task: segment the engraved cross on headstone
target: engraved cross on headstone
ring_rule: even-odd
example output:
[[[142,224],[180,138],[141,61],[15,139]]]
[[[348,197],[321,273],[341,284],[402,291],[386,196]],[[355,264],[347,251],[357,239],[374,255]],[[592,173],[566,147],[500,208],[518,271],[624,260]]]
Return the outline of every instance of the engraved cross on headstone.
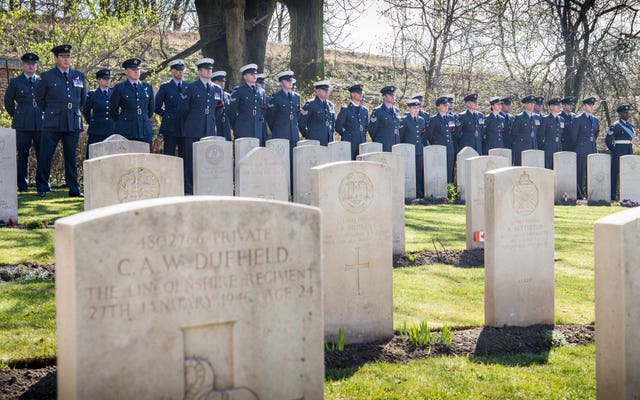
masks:
[[[369,262],[363,263],[360,262],[360,248],[356,248],[356,260],[355,264],[345,264],[345,271],[356,270],[356,284],[357,294],[360,295],[360,269],[364,268],[369,269]]]

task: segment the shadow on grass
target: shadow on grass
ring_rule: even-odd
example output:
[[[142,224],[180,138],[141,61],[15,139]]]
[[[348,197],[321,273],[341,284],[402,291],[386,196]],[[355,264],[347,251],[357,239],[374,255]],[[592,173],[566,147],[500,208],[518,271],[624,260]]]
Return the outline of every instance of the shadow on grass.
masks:
[[[6,251],[6,254],[29,254],[30,261],[41,262],[53,253],[53,235],[52,230],[41,228],[43,229],[23,230],[12,230],[14,240],[0,240],[0,252]]]
[[[553,325],[540,324],[526,327],[506,327],[502,328],[484,327],[477,339],[475,352],[470,358],[471,362],[486,364],[499,364],[507,366],[523,366],[545,364],[548,360],[549,352],[553,346]]]

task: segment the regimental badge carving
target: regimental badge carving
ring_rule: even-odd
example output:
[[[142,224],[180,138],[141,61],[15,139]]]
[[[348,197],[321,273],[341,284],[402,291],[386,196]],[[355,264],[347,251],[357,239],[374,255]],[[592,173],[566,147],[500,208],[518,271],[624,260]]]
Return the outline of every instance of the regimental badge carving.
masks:
[[[117,185],[117,192],[120,203],[160,197],[160,185],[158,177],[149,169],[142,167],[134,167],[126,171],[119,179]]]
[[[513,210],[519,215],[530,215],[537,207],[539,199],[539,191],[533,180],[532,182],[527,172],[522,172],[517,184],[513,188]]]
[[[339,186],[339,201],[346,210],[355,213],[360,213],[366,210],[373,200],[373,185],[368,176],[360,172],[352,172],[343,178]]]
[[[4,138],[0,137],[0,153],[1,153],[5,150],[6,144],[6,142]]]
[[[205,156],[206,159],[209,164],[216,165],[220,163],[224,158],[224,153],[222,149],[219,145],[215,144],[213,144],[206,149]]]

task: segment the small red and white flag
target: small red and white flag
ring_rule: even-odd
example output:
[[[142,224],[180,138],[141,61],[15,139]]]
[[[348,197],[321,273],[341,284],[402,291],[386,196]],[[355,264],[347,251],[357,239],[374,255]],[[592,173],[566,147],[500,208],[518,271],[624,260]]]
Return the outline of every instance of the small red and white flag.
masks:
[[[485,235],[483,231],[478,231],[474,232],[474,241],[477,242],[484,242],[485,240]]]

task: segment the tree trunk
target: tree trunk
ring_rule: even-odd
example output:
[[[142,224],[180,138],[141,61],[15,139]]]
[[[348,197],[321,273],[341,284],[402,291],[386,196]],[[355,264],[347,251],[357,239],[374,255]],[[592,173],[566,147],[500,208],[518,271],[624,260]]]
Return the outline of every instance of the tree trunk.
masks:
[[[283,0],[289,11],[290,19],[291,69],[295,72],[299,87],[310,88],[312,84],[315,80],[324,78],[323,21],[323,12],[324,0]]]
[[[276,0],[247,0],[244,13],[245,22],[246,48],[245,61],[249,63],[257,63],[259,71],[263,71],[266,52],[266,47],[271,19],[276,5]]]

